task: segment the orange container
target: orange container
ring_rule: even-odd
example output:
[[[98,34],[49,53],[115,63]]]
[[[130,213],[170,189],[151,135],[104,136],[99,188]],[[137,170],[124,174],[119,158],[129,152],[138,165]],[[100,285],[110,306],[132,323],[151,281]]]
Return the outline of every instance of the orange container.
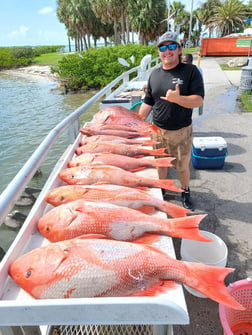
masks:
[[[202,41],[201,50],[200,52],[201,56],[248,56],[251,48],[251,44],[252,36],[241,36],[237,37],[233,37],[211,38],[204,38]]]
[[[221,304],[219,304],[219,315],[222,326],[223,327],[224,335],[252,335],[252,279],[249,278],[242,280],[233,283],[229,285],[227,289],[232,296],[246,308],[246,310],[242,311],[232,309]]]

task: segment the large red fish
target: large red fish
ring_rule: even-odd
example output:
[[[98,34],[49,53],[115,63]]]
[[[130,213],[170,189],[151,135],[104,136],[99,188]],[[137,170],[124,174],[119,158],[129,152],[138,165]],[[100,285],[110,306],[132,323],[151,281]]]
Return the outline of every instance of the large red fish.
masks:
[[[102,184],[100,185],[71,185],[61,186],[53,189],[48,192],[45,197],[45,201],[54,206],[58,206],[65,203],[76,200],[81,199],[88,201],[100,201],[109,202],[120,206],[127,207],[142,211],[147,214],[153,213],[155,209],[162,211],[174,218],[187,216],[191,211],[181,206],[176,205],[170,202],[165,201],[153,196],[148,192],[135,188],[116,185]]]
[[[93,122],[97,122],[102,123],[106,122],[110,116],[114,116],[123,118],[143,121],[143,117],[140,115],[136,113],[131,110],[119,105],[115,105],[113,106],[108,106],[101,109],[97,112],[94,115],[92,119]],[[122,123],[123,125],[123,120]]]
[[[174,157],[154,159],[148,157],[138,158],[127,156],[106,152],[93,153],[89,153],[81,154],[68,163],[68,167],[73,167],[85,165],[109,165],[116,166],[129,171],[134,172],[142,170],[146,168],[161,167],[174,167],[171,162],[176,158],[172,158]]]
[[[142,156],[140,155],[149,156],[170,156],[169,154],[165,153],[166,148],[154,149],[148,149],[140,147],[136,145],[132,145],[116,143],[107,142],[104,142],[100,143],[88,143],[82,146],[78,147],[75,151],[77,155],[80,155],[86,153],[95,153],[108,152],[120,155],[129,156]]]
[[[96,143],[100,142],[104,142],[104,141],[113,143],[130,144],[146,146],[150,146],[160,143],[153,140],[141,139],[130,139],[118,136],[112,135],[96,135],[92,136],[81,138],[80,145],[84,145],[91,142],[96,142]]]
[[[115,205],[110,203],[100,202],[91,202],[80,199],[53,208],[41,217],[38,222],[38,229],[41,234],[49,240],[53,242],[69,239],[86,234],[101,234],[112,239],[128,241],[132,241],[140,237],[146,233],[162,234],[174,237],[185,238],[202,241],[210,241],[198,229],[199,224],[206,215],[197,215],[171,219],[156,217],[145,214],[130,208]]]
[[[183,262],[172,258],[160,250],[152,246],[134,243],[101,239],[83,239],[79,238],[66,241],[54,243],[33,250],[17,259],[9,268],[9,274],[18,285],[35,298],[40,299],[99,297],[118,297],[135,295],[144,296],[157,295],[166,291],[165,284],[169,281],[173,281],[187,285],[214,300],[234,309],[245,310],[229,293],[224,283],[225,277],[234,270],[232,269],[205,265],[200,263]]]
[[[147,129],[152,131],[156,133],[160,131],[160,128],[155,125],[145,121],[143,119],[140,115],[122,106],[115,105],[113,106],[109,106],[102,109],[96,113],[93,117],[92,122],[97,123],[108,124],[123,125],[134,129],[143,131]]]
[[[131,187],[146,187],[161,188],[176,192],[182,192],[183,190],[175,185],[176,180],[170,180],[156,179],[146,178],[133,173],[122,169],[118,167],[106,165],[98,165],[96,166],[82,166],[63,169],[59,174],[59,178],[71,185],[77,184],[80,185],[88,185],[100,183],[103,183],[119,185]]]
[[[113,124],[104,124],[94,123],[88,122],[90,123],[86,123],[84,127],[80,128],[80,132],[85,135],[87,136],[100,135],[113,135],[128,138],[145,137],[150,135],[152,131],[148,130],[136,130],[125,126]]]
[[[54,206],[58,206],[65,203],[76,200],[81,199],[88,201],[100,201],[109,202],[120,206],[127,207],[142,211],[147,214],[153,213],[156,209],[165,213],[174,218],[187,216],[191,211],[181,206],[176,205],[170,202],[162,200],[152,195],[148,192],[135,188],[117,185],[103,184],[101,185],[73,185],[61,186],[53,189],[48,192],[45,197],[45,201]]]

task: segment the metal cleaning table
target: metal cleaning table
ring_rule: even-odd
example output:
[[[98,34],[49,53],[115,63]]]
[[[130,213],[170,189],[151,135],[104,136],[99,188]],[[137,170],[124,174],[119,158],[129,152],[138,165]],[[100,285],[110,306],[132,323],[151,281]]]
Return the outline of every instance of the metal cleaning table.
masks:
[[[0,264],[0,326],[30,326],[49,325],[76,326],[80,325],[91,326],[90,334],[97,334],[97,332],[92,331],[93,327],[110,325],[108,327],[115,325],[138,325],[149,325],[152,333],[159,334],[172,334],[172,324],[189,324],[189,319],[182,286],[178,285],[164,293],[154,297],[118,297],[59,299],[44,299],[38,300],[34,299],[16,285],[8,275],[8,270],[11,263],[22,254],[42,245],[50,243],[40,235],[36,227],[39,218],[52,207],[44,201],[45,194],[51,189],[64,183],[57,178],[58,174],[63,168],[67,167],[67,163],[73,158],[75,150],[79,144],[81,133],[72,145],[68,147],[64,154],[58,162],[46,183],[31,211],[13,243]],[[166,236],[161,236],[156,245],[172,257],[175,258],[175,254],[172,239]],[[153,178],[158,178],[156,169],[147,169],[136,173]],[[161,197],[161,190],[153,188],[147,191],[158,197]],[[135,334],[147,334],[145,330],[138,330]],[[166,217],[166,214],[157,211],[155,215]],[[78,332],[75,334],[82,334]]]

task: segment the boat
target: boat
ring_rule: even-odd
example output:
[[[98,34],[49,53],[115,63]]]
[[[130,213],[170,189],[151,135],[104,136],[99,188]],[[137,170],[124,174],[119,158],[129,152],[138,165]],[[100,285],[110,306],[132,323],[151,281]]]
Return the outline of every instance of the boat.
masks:
[[[47,327],[47,333],[51,333],[55,325],[63,327],[63,334],[73,331],[73,327],[77,327],[84,334],[94,334],[94,327],[123,327],[123,325],[137,325],[136,334],[147,334],[146,326],[150,334],[172,334],[172,324],[189,324],[189,318],[182,287],[178,285],[174,288],[156,297],[130,297],[69,299],[37,300],[32,298],[12,281],[8,274],[9,267],[14,260],[23,253],[48,243],[36,229],[36,224],[39,218],[48,210],[49,206],[44,200],[45,194],[62,183],[57,176],[60,171],[67,166],[80,142],[80,125],[79,118],[84,113],[97,101],[101,101],[100,108],[110,105],[120,105],[132,110],[141,103],[143,87],[147,82],[150,71],[159,64],[159,59],[152,60],[150,55],[146,55],[139,66],[123,73],[82,105],[50,131],[46,137],[2,193],[0,197],[0,224],[2,224],[7,216],[50,151],[59,136],[65,131],[70,129],[75,136],[75,140],[67,147],[64,153],[58,160],[12,244],[6,253],[0,264],[0,327],[25,326],[37,327],[37,334],[41,331],[41,326]],[[176,257],[171,237],[161,236],[157,245],[172,257]],[[148,176],[152,178],[158,178],[156,169],[149,169]],[[162,194],[160,189],[150,189],[153,195],[161,198]],[[117,331],[121,334],[127,332],[127,327],[123,330]],[[164,213],[159,212],[157,215],[167,217]],[[134,79],[128,80],[134,74]],[[135,173],[142,174],[142,170]]]

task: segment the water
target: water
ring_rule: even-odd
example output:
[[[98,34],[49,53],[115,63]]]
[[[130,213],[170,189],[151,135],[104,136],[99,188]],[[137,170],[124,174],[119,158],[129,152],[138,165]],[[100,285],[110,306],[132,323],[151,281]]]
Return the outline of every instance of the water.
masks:
[[[57,124],[97,92],[92,92],[88,94],[74,94],[64,95],[57,89],[57,83],[46,78],[31,76],[23,76],[0,72],[0,122],[1,126],[0,137],[0,165],[1,169],[0,178],[0,193],[2,192],[43,140],[50,130],[54,128]],[[69,136],[66,131],[59,138],[48,157],[42,164],[38,175],[32,179],[30,186],[34,187],[41,188],[48,177],[53,167],[60,156],[64,151],[69,141]],[[16,233],[15,229],[10,229],[3,224],[1,227],[0,240],[0,245],[5,251]],[[93,108],[84,115],[81,120],[81,124],[91,119],[94,112],[98,110],[98,103]],[[21,212],[25,214],[30,209],[20,208]]]
[[[51,129],[52,129],[62,120],[66,117],[89,98],[92,94],[74,94],[64,95],[58,90],[56,90],[57,83],[44,78],[39,78],[34,76],[24,77],[0,73],[0,120],[1,124],[0,141],[0,164],[1,168],[0,181],[0,193],[4,189],[35,150]],[[67,133],[60,137],[59,142],[54,150],[58,152],[65,148],[68,141]],[[86,119],[91,118],[89,114]]]

